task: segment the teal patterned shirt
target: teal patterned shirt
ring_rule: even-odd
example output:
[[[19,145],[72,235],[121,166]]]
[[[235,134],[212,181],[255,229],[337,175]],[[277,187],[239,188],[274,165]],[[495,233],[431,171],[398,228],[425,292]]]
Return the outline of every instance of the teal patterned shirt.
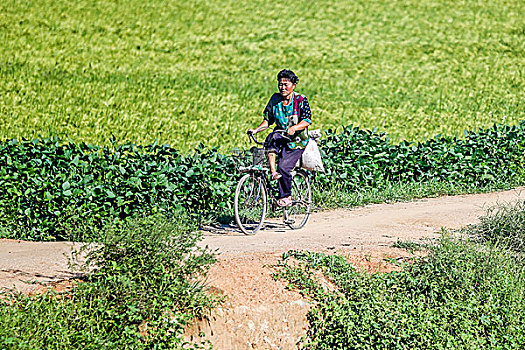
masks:
[[[270,99],[263,113],[263,116],[270,126],[274,124],[276,125],[274,130],[286,130],[290,127],[295,125],[304,120],[310,124],[312,123],[310,106],[309,105],[306,96],[293,92],[292,101],[289,105],[284,106],[282,97],[279,93],[275,93]],[[308,138],[306,129],[293,134],[292,141],[288,143],[290,148],[304,148],[308,143]]]

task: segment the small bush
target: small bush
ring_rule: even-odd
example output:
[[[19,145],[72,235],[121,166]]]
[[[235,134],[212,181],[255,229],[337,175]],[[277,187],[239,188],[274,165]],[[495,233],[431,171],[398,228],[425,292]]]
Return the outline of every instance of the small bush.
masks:
[[[480,224],[470,226],[467,230],[468,233],[478,238],[483,242],[488,242],[506,247],[518,252],[525,253],[525,202],[521,201],[511,205],[501,205],[491,209],[490,214],[480,218]]]
[[[31,298],[20,295],[13,297],[10,304],[0,302],[0,348],[17,349],[153,349],[166,349],[181,348],[184,343],[182,336],[183,327],[195,317],[204,315],[221,300],[207,295],[204,280],[209,267],[216,259],[210,252],[195,245],[200,236],[185,215],[169,218],[158,216],[128,220],[105,230],[103,245],[92,246],[86,256],[92,270],[85,280],[78,283],[72,291],[62,295],[51,292]]]

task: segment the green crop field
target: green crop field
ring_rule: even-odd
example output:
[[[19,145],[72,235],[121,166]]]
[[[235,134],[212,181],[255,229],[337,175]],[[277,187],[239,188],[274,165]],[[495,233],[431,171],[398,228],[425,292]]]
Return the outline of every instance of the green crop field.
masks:
[[[351,124],[367,128],[377,127],[398,141],[404,139],[422,140],[439,133],[453,134],[475,127],[485,127],[495,123],[513,124],[525,118],[525,2],[520,0],[458,1],[405,0],[401,1],[315,1],[271,2],[259,0],[216,1],[62,0],[2,0],[0,4],[0,139],[46,135],[51,131],[73,140],[107,144],[113,134],[120,142],[149,143],[156,139],[182,150],[189,150],[200,142],[227,149],[244,141],[244,130],[258,124],[262,109],[276,87],[276,73],[283,68],[293,69],[301,80],[296,90],[308,95],[316,126],[324,129]]]

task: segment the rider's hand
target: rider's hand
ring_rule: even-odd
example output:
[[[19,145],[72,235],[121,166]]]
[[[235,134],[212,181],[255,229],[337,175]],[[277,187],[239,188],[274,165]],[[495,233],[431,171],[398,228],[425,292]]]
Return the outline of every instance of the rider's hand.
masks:
[[[257,130],[255,129],[248,129],[247,132],[248,135],[255,135],[257,132]]]
[[[290,126],[292,127],[288,128],[287,133],[289,135],[294,135],[297,131],[295,126]]]

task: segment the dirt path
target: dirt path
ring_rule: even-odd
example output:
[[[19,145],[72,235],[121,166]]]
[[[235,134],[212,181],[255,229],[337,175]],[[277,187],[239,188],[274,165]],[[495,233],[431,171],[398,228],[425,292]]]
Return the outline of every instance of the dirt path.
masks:
[[[479,216],[486,214],[487,209],[496,205],[512,202],[525,198],[525,188],[519,188],[509,191],[471,195],[449,196],[416,200],[412,202],[387,204],[376,204],[354,209],[342,209],[325,212],[313,213],[306,227],[297,231],[290,230],[275,219],[263,230],[252,236],[245,236],[235,227],[224,227],[216,230],[212,228],[204,232],[205,238],[201,244],[228,254],[237,254],[259,252],[273,252],[291,249],[324,250],[329,249],[346,251],[351,249],[359,251],[383,249],[379,247],[388,247],[398,239],[407,240],[433,236],[442,228],[459,228],[477,222]]]
[[[518,188],[513,190],[486,194],[451,196],[417,200],[413,202],[369,205],[361,208],[314,213],[305,228],[297,231],[289,230],[277,221],[271,221],[265,229],[252,236],[245,236],[233,227],[210,228],[204,231],[204,240],[200,243],[220,252],[219,261],[210,272],[208,283],[228,298],[224,308],[215,313],[208,321],[196,324],[194,329],[187,332],[189,337],[202,331],[211,339],[216,349],[294,349],[298,340],[304,333],[307,326],[305,315],[309,307],[309,302],[296,293],[285,289],[284,282],[272,280],[272,265],[276,263],[281,253],[290,249],[336,252],[347,255],[354,264],[369,270],[383,270],[389,267],[383,262],[385,257],[400,257],[408,253],[391,247],[398,240],[415,240],[427,237],[437,237],[441,228],[459,228],[474,223],[493,206],[525,199],[525,188]],[[9,240],[0,240],[0,288],[16,288],[27,293],[39,286],[24,281],[48,283],[74,276],[67,265],[67,256],[74,245],[70,243],[40,243]]]

